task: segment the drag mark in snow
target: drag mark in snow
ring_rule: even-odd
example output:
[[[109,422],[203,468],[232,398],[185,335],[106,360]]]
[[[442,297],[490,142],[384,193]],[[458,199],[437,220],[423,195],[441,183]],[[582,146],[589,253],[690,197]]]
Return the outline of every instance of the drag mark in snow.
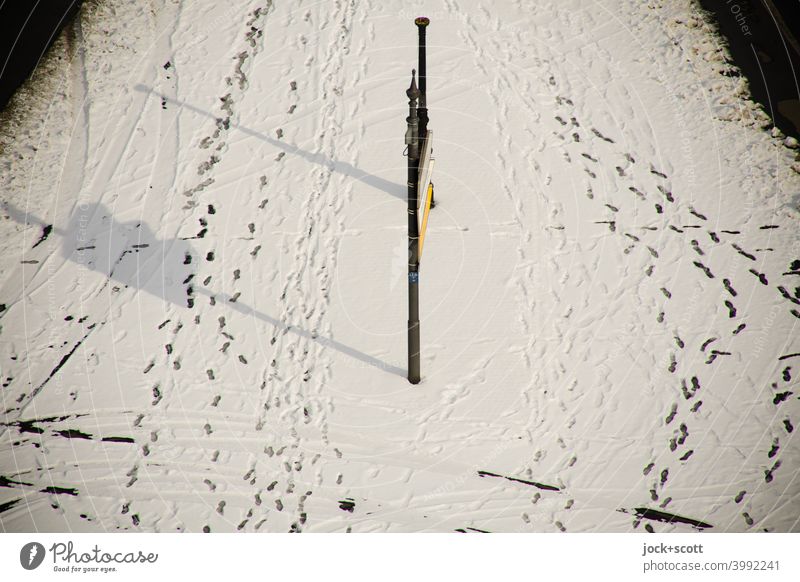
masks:
[[[42,493],[59,495],[64,494],[72,496],[78,496],[78,490],[74,488],[61,487],[57,486],[49,486],[39,491]]]
[[[486,471],[480,470],[476,473],[481,477],[492,477],[505,479],[509,481],[515,482],[535,487],[539,489],[553,491],[562,491],[559,487],[543,484],[538,482],[511,477],[498,474]]]
[[[95,325],[92,325],[87,332],[73,347],[70,351],[63,356],[59,362],[53,369],[45,380],[38,385],[30,394],[25,404],[18,409],[20,415],[21,414],[34,397],[40,393],[41,391],[47,384],[61,369],[69,360],[71,357],[84,342],[96,327]],[[6,410],[3,414],[8,414],[11,410]],[[1,435],[5,429],[1,429],[0,432]],[[105,323],[106,322],[101,322],[100,327]]]
[[[692,518],[684,517],[670,513],[643,507],[634,508],[635,516],[640,519],[647,519],[669,524],[675,524],[677,523],[690,525],[697,529],[705,529],[712,528],[715,526]],[[627,510],[619,510],[626,514]]]
[[[1,514],[14,508],[23,498],[18,498],[4,503],[0,503],[0,514]]]
[[[0,487],[9,488],[16,486],[32,486],[32,483],[30,483],[19,481],[0,475]]]
[[[469,531],[477,533],[492,533],[487,530],[480,529],[472,527],[467,527],[465,528],[458,528],[454,530],[455,532],[460,533],[468,533],[468,530]]]

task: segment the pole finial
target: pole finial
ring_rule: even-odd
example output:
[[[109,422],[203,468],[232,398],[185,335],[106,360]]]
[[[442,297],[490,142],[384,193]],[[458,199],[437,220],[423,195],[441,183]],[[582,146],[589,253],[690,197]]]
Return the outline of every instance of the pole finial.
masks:
[[[430,21],[430,19],[426,17],[417,17],[414,22],[417,26],[421,27],[425,27],[429,25]]]
[[[412,79],[411,84],[409,88],[406,93],[409,99],[416,100],[419,96],[419,91],[417,87],[416,80],[416,70],[412,68]]]

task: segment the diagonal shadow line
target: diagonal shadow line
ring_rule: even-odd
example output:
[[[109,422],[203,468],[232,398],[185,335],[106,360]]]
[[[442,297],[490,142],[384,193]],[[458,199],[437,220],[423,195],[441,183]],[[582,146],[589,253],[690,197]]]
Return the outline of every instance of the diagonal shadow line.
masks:
[[[377,189],[381,190],[403,201],[407,201],[407,187],[366,172],[347,162],[336,160],[319,153],[311,152],[270,137],[252,129],[231,122],[230,126],[235,128],[244,133],[266,142],[288,153],[296,155],[316,164],[325,166]],[[155,95],[166,102],[170,102],[191,111],[218,121],[221,119],[210,112],[183,101],[176,100],[156,91],[152,88],[142,84],[134,85],[134,90]]]
[[[245,315],[251,315],[286,332],[291,332],[299,336],[310,339],[324,347],[331,348],[368,365],[402,377],[406,377],[406,370],[394,366],[345,344],[298,327],[289,325],[275,318],[260,312],[253,308],[237,301],[231,301],[231,297],[226,294],[212,294],[209,290],[201,288],[194,288],[194,291],[209,297],[214,297],[218,301],[224,301],[227,306]]]

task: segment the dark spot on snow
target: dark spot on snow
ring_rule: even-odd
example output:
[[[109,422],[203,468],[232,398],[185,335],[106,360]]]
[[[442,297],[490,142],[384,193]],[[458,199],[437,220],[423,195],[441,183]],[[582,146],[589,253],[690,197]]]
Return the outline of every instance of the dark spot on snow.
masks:
[[[750,272],[757,277],[758,277],[760,282],[764,285],[768,285],[768,281],[766,276],[762,273],[760,273],[754,269],[749,269]]]
[[[19,503],[23,499],[19,498],[4,503],[0,503],[0,514],[1,514],[11,509]]]
[[[713,273],[710,270],[710,269],[701,262],[697,261],[694,261],[693,264],[704,272],[708,278],[713,279],[714,277]]]
[[[44,434],[44,429],[34,425],[40,421],[36,419],[30,420],[18,421],[12,424],[16,426],[20,433]]]
[[[43,228],[42,233],[38,241],[34,244],[32,248],[36,248],[40,244],[46,240],[51,233],[54,225],[45,225]]]
[[[765,482],[770,483],[773,479],[773,474],[781,465],[781,461],[779,460],[774,463],[774,466],[769,469],[765,470]]]
[[[72,439],[79,439],[92,440],[92,435],[81,431],[76,429],[67,429],[65,430],[61,430],[55,431],[56,434],[65,438]]]
[[[658,189],[665,197],[669,202],[674,203],[674,198],[671,192],[665,188],[661,185],[658,185]]]
[[[699,218],[703,220],[707,220],[706,216],[698,212],[691,206],[689,208],[690,213]]]
[[[686,524],[698,529],[703,529],[712,528],[712,525],[692,518],[684,517],[670,513],[643,507],[634,508],[635,515],[641,519],[647,519],[670,524],[675,523]]]
[[[134,439],[130,437],[123,437],[113,436],[111,437],[103,437],[101,440],[104,442],[127,443],[135,443]]]
[[[778,286],[778,289],[784,298],[798,305],[800,305],[800,299],[798,299],[794,297],[787,291],[785,287],[781,286]]]
[[[768,453],[768,458],[772,458],[776,455],[779,450],[779,441],[777,437],[773,440],[773,442],[770,450]]]
[[[632,192],[636,194],[640,199],[645,200],[646,198],[645,194],[638,189],[638,188],[631,186],[628,189]]]
[[[735,250],[740,254],[753,261],[757,258],[753,255],[743,250],[738,244],[734,243],[732,245]]]
[[[605,136],[599,131],[595,128],[592,128],[591,130],[593,134],[603,140],[608,142],[609,143],[616,143],[612,139]]]
[[[0,487],[12,488],[16,485],[25,486],[32,486],[32,484],[30,483],[18,481],[8,478],[4,476],[0,476]]]
[[[74,488],[69,488],[54,486],[49,486],[39,491],[43,493],[54,494],[65,494],[73,496],[78,496],[78,490]]]
[[[773,399],[773,404],[777,405],[786,400],[794,393],[790,391],[785,391],[787,392],[782,392],[775,395]]]
[[[543,490],[560,491],[560,488],[555,486],[544,484],[533,481],[510,477],[486,471],[480,470],[477,472],[479,477],[493,477],[505,479],[509,481],[515,482],[535,487]]]

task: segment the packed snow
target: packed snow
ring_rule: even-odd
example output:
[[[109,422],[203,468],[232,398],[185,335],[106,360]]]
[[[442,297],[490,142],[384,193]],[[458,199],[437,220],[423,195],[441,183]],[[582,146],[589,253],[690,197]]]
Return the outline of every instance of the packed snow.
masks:
[[[106,0],[86,3],[0,121],[0,396],[0,531],[482,532],[798,531],[800,516],[797,377],[800,373],[800,175],[792,147],[753,101],[717,33],[691,0],[620,0],[381,2],[371,0],[194,2]],[[415,16],[428,15],[428,105],[434,140],[436,194],[421,267],[422,383],[406,381],[406,91],[417,63]]]

